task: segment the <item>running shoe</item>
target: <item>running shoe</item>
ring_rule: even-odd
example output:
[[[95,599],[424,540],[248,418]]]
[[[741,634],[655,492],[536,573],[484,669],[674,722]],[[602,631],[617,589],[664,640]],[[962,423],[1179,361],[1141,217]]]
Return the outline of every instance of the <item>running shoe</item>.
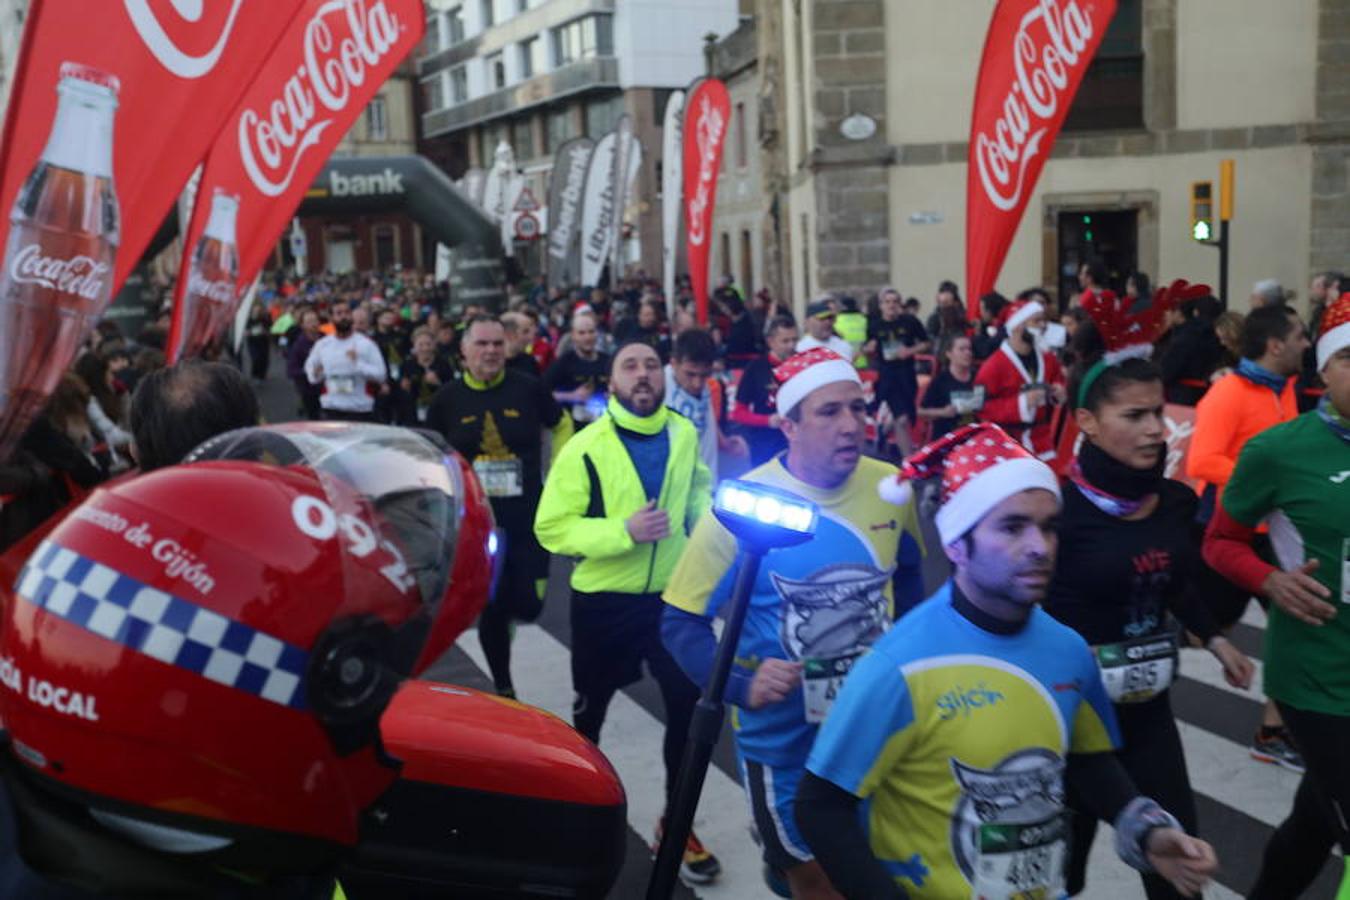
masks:
[[[1294,743],[1292,738],[1286,728],[1282,726],[1271,727],[1262,725],[1257,730],[1249,754],[1258,761],[1276,765],[1294,772],[1301,773],[1305,771],[1304,759]]]
[[[766,885],[775,896],[791,900],[792,894],[785,874],[780,870],[766,863],[764,863],[762,875]]]
[[[701,842],[692,828],[687,839],[679,875],[686,883],[700,885],[709,884],[721,874],[722,868],[719,861]],[[663,822],[657,825],[655,842],[652,847],[653,854],[657,852],[663,836]]]

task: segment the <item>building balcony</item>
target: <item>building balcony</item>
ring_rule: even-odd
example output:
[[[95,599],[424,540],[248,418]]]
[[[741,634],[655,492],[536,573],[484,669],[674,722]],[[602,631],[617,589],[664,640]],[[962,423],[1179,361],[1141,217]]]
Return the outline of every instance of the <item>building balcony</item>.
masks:
[[[575,62],[549,72],[451,107],[424,113],[422,119],[424,137],[431,138],[455,132],[477,124],[590,90],[620,88],[618,59],[611,57],[597,57]]]

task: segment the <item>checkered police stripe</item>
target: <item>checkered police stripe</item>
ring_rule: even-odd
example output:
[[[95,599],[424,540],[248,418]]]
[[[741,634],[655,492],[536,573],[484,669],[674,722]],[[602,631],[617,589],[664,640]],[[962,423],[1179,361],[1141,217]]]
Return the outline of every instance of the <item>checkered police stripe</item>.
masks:
[[[170,665],[180,667],[218,683],[293,709],[305,709],[302,677],[309,657],[305,651],[246,625],[149,586],[48,540],[42,543],[19,575],[17,593],[37,606],[87,630]]]

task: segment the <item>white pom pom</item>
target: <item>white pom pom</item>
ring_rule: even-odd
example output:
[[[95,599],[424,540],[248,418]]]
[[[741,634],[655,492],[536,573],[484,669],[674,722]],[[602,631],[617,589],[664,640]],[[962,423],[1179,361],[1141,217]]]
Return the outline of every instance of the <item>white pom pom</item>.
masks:
[[[882,500],[898,506],[907,505],[913,498],[913,491],[909,482],[902,479],[898,475],[885,477],[878,485],[878,492]]]

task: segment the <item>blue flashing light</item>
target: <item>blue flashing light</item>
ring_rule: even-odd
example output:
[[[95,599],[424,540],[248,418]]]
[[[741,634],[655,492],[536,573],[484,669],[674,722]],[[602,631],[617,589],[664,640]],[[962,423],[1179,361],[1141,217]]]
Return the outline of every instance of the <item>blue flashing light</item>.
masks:
[[[818,510],[815,504],[790,492],[747,481],[727,480],[718,487],[714,500],[713,510],[719,521],[741,540],[764,549],[788,546],[805,542],[814,534],[818,519]]]

